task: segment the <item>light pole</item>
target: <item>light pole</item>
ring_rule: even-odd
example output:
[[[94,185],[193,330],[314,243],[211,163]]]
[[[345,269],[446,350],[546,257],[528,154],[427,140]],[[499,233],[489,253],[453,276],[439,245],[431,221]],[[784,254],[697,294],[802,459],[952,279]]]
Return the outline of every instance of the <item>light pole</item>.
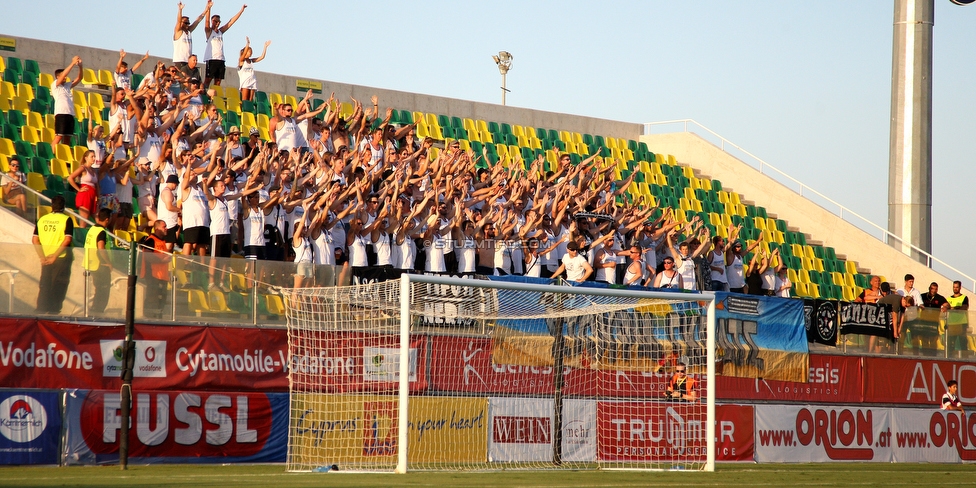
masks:
[[[506,87],[506,78],[507,72],[511,69],[513,57],[508,51],[501,51],[496,55],[492,56],[498,67],[502,77],[502,84],[501,88],[502,92],[502,105],[506,106],[506,92],[510,92]]]

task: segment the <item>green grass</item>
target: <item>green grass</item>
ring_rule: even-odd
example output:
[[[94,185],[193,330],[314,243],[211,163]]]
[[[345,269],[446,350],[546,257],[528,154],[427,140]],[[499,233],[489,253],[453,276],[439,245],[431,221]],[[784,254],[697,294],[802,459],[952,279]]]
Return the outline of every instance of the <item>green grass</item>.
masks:
[[[326,473],[305,474],[286,473],[282,465],[187,465],[131,466],[124,472],[116,466],[86,467],[20,467],[0,468],[0,486],[126,486],[273,486],[280,487],[303,486],[353,487],[400,486],[444,486],[475,487],[480,486],[577,488],[584,487],[686,487],[757,486],[761,487],[882,486],[887,487],[974,486],[975,465],[901,464],[836,463],[783,465],[729,464],[719,465],[715,473],[606,471],[524,471],[461,473],[412,472],[405,475],[383,474]]]

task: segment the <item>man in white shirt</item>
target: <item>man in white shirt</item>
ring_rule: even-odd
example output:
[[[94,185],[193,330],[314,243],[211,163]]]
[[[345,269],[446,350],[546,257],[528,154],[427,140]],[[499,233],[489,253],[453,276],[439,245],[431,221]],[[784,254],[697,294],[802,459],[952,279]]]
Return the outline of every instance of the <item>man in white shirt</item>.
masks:
[[[205,29],[207,40],[204,56],[205,67],[205,71],[204,89],[209,88],[212,81],[215,85],[220,86],[225,76],[225,60],[223,50],[223,43],[222,36],[240,17],[248,5],[243,5],[239,12],[224,26],[220,26],[221,19],[219,15],[212,15],[209,23],[205,24]]]
[[[183,16],[183,11],[184,5],[181,1],[178,5],[178,17],[174,32],[173,40],[174,52],[173,56],[174,66],[180,69],[187,64],[189,57],[192,53],[192,33],[209,12],[212,6],[212,1],[208,1],[205,9],[195,21],[191,23],[189,17]]]
[[[906,283],[902,289],[897,290],[897,294],[898,294],[904,297],[912,297],[916,306],[920,306],[923,302],[922,295],[914,286],[914,277],[910,274],[906,274],[904,279]]]
[[[579,247],[577,243],[571,241],[566,245],[567,253],[562,259],[560,265],[553,274],[553,278],[558,277],[561,273],[566,272],[566,280],[581,283],[587,279],[593,272],[593,268],[584,257],[578,255]]]
[[[51,94],[54,100],[55,128],[55,136],[52,142],[52,146],[63,143],[70,145],[75,131],[75,113],[72,90],[83,78],[83,70],[82,61],[79,56],[74,56],[71,62],[66,68],[56,70],[54,74],[54,81],[51,87]],[[77,65],[78,73],[75,79],[69,83],[68,79],[71,69]]]

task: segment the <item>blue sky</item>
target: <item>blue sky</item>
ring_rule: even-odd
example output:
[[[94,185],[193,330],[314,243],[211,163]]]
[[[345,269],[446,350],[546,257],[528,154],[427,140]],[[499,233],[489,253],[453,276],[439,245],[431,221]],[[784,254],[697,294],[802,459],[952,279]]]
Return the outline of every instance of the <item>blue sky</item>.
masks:
[[[850,209],[886,228],[893,9],[893,0],[791,2],[757,1],[629,1],[353,2],[252,1],[239,22],[227,34],[224,41],[233,52],[250,36],[254,45],[273,40],[261,70],[492,103],[500,101],[500,76],[490,56],[502,49],[514,54],[514,66],[508,77],[508,105],[634,122],[692,118]],[[976,6],[959,7],[946,0],[937,0],[935,25],[933,145],[933,254],[976,278],[976,260],[957,249],[976,239],[970,195],[976,176],[973,141],[976,130]],[[176,18],[176,2],[69,1],[0,2],[5,19],[34,18],[43,22],[5,22],[6,34],[166,56],[172,55],[171,35]],[[226,22],[243,4],[217,0],[214,9]],[[187,1],[186,13],[194,19],[206,6],[203,0]]]

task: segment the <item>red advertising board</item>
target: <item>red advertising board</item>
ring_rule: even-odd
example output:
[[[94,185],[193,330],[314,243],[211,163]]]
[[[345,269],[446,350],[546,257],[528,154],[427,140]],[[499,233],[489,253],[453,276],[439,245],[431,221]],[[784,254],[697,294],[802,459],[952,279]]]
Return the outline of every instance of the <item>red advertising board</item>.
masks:
[[[705,405],[700,403],[634,402],[597,402],[597,456],[600,461],[704,461],[706,456],[706,418]],[[724,405],[716,407],[716,461],[753,461],[755,448],[753,406]]]
[[[399,367],[399,336],[392,334],[369,334],[357,332],[339,332],[332,331],[308,334],[295,346],[291,356],[291,364],[294,389],[301,391],[330,392],[335,393],[364,391],[379,392],[394,392],[398,389]],[[411,391],[424,391],[427,387],[426,357],[427,339],[423,336],[415,336],[410,339],[409,382]]]
[[[487,338],[469,338],[433,336],[431,340],[431,388],[439,391],[481,393],[532,393],[542,395],[553,394],[553,368],[549,366],[533,366],[492,364],[492,340]],[[670,377],[662,373],[627,371],[600,371],[567,367],[563,369],[565,395],[594,396],[612,394],[617,397],[655,397],[664,392]]]
[[[178,462],[224,462],[228,461],[283,462],[287,442],[288,396],[283,393],[140,391],[133,394],[131,427],[129,431],[129,457]],[[65,450],[67,464],[95,464],[115,461],[118,456],[122,422],[119,391],[97,391],[71,390],[66,400],[66,419]]]
[[[716,376],[717,388],[716,392],[717,398],[724,400],[767,400],[781,402],[839,403],[857,403],[861,401],[862,391],[862,373],[861,358],[850,356],[837,356],[810,354],[809,359],[808,381],[804,383],[725,376]]]
[[[171,389],[287,391],[287,335],[284,329],[234,328],[190,326],[158,326],[136,325],[135,333],[136,350],[134,384],[140,389],[167,390]],[[120,374],[123,327],[84,325],[29,319],[0,319],[0,325],[5,331],[6,340],[0,341],[0,387],[118,389],[121,385]]]
[[[976,402],[976,363],[941,360],[871,357],[864,357],[863,384],[864,402],[927,405],[938,406],[946,389],[946,382],[954,379],[959,382],[958,393],[959,398],[965,406]]]

